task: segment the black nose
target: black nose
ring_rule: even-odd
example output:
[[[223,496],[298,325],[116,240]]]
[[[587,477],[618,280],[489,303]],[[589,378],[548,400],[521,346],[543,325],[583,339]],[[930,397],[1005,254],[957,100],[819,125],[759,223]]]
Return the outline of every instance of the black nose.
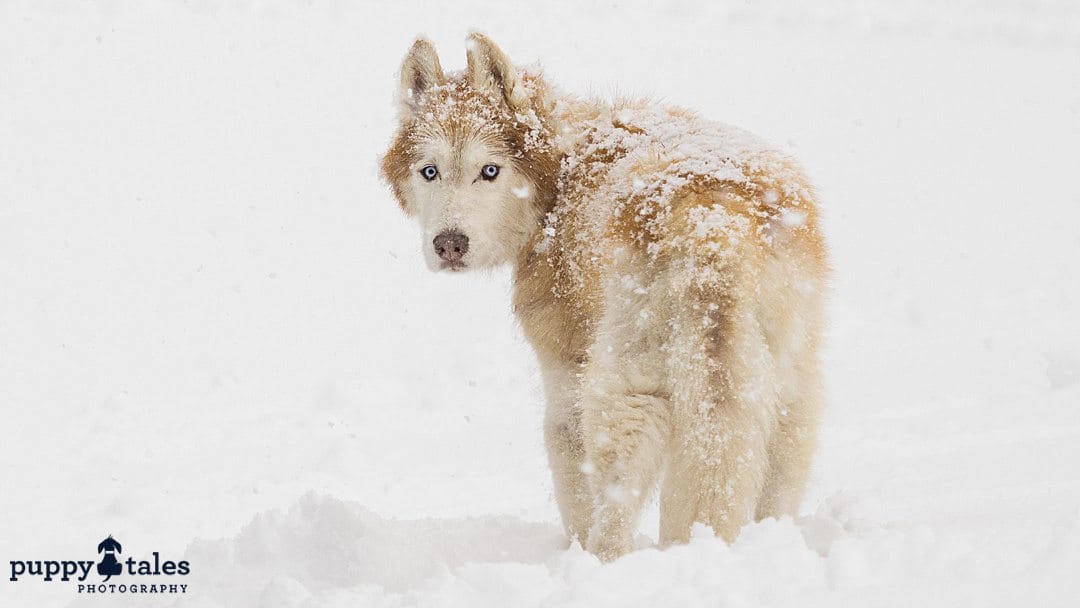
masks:
[[[443,231],[434,238],[433,243],[435,251],[440,258],[450,263],[459,262],[468,250],[468,237],[456,231]]]

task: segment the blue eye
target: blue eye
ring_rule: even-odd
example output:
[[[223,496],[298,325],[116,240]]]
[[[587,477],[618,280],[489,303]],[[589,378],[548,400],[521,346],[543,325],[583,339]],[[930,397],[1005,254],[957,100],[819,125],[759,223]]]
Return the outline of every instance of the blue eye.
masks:
[[[437,168],[433,165],[427,165],[420,170],[420,174],[428,181],[432,181],[438,176],[438,172]]]
[[[481,172],[481,176],[484,180],[488,181],[492,181],[498,176],[499,172],[499,166],[492,164],[488,164],[483,166]]]

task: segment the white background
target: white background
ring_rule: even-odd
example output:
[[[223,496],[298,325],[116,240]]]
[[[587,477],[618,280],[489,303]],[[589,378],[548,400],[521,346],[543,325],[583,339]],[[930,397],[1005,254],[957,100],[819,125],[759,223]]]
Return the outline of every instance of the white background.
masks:
[[[0,3],[0,569],[0,606],[147,605],[146,597],[79,597],[70,583],[7,580],[9,559],[95,559],[94,546],[111,532],[135,558],[188,556],[194,570],[183,606],[466,606],[1075,605],[1080,587],[1080,8],[1069,0],[920,2],[863,1],[715,3],[476,2],[275,2]],[[579,94],[646,95],[752,130],[801,158],[822,192],[835,272],[827,360],[830,407],[802,518],[751,525],[732,548],[702,533],[689,546],[656,550],[654,509],[642,524],[641,551],[605,567],[576,547],[563,551],[541,439],[542,405],[535,361],[510,315],[508,273],[441,276],[423,270],[418,232],[401,216],[375,168],[393,130],[395,70],[415,34],[431,36],[448,70],[464,67],[463,35],[473,27],[487,32],[519,63],[540,62],[554,83]]]

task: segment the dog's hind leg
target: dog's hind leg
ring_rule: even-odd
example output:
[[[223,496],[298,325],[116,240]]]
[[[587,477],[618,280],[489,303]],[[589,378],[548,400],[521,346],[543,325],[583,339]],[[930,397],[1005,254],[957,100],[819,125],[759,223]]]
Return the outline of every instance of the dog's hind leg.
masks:
[[[770,257],[762,287],[760,315],[771,351],[775,356],[780,396],[777,425],[769,446],[769,469],[754,519],[797,515],[809,475],[812,456],[816,443],[817,429],[824,404],[824,393],[817,351],[820,345],[824,314],[821,273],[780,250]]]
[[[755,520],[797,515],[809,475],[812,456],[816,443],[818,403],[787,403],[782,408],[778,426],[769,444],[769,465],[765,483],[756,509]]]
[[[823,390],[815,353],[810,349],[791,359],[792,364],[780,373],[786,380],[783,384],[776,429],[769,445],[769,468],[755,516],[755,520],[797,515],[809,476],[813,452],[816,446],[817,431],[824,403]]]
[[[642,506],[653,489],[662,466],[669,430],[666,411],[669,407],[667,400],[652,395],[632,394],[617,391],[605,394],[594,392],[584,402],[586,449],[588,455],[586,465],[596,506],[587,545],[588,550],[606,562],[634,549],[633,537]],[[605,389],[616,389],[614,385],[607,385]]]
[[[603,560],[610,561],[634,548],[633,537],[642,506],[653,490],[663,465],[670,437],[670,404],[663,381],[663,356],[659,348],[667,325],[657,313],[666,294],[642,289],[639,282],[630,278],[630,271],[643,272],[641,265],[627,264],[624,271],[612,271],[615,280],[606,285],[605,313],[599,325],[586,372],[581,403],[583,436],[586,450],[585,468],[596,505],[587,548]]]

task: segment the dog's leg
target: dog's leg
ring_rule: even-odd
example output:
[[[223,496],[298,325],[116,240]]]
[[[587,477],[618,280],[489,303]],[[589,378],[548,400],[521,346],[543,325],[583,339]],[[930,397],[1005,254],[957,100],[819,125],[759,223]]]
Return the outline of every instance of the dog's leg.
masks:
[[[663,380],[663,357],[660,346],[667,329],[662,310],[668,294],[641,288],[645,281],[641,276],[649,271],[638,260],[623,259],[623,265],[610,273],[616,279],[606,286],[605,312],[597,329],[597,338],[591,349],[582,395],[582,421],[587,460],[585,464],[596,506],[587,548],[603,560],[610,561],[633,549],[633,537],[641,508],[654,487],[665,458],[670,436],[670,403]],[[639,273],[637,280],[629,279],[633,270]]]
[[[818,403],[804,403],[784,405],[778,426],[769,445],[769,469],[756,511],[755,520],[797,515],[809,475],[812,456],[816,444]]]
[[[817,430],[824,401],[824,395],[815,350],[816,338],[792,355],[784,358],[791,363],[780,373],[785,379],[777,421],[777,426],[769,446],[769,469],[754,519],[760,520],[769,517],[796,516],[805,490],[817,436]],[[807,325],[808,329],[805,333],[819,334],[818,325]]]
[[[586,465],[596,506],[587,549],[605,561],[611,561],[634,548],[633,536],[642,506],[653,489],[662,466],[670,430],[668,419],[669,402],[665,399],[654,395],[626,393],[619,385],[606,384],[589,389],[583,403],[583,422],[587,458]]]
[[[817,350],[820,343],[824,318],[824,303],[821,295],[820,276],[789,254],[775,254],[767,267],[760,298],[762,323],[766,330],[769,347],[777,362],[777,376],[780,381],[780,406],[776,416],[777,427],[769,446],[769,469],[755,516],[757,520],[771,517],[796,516],[804,493],[816,440],[818,426],[824,404],[824,393]]]
[[[753,519],[768,469],[767,450],[775,421],[778,398],[773,359],[753,309],[749,277],[741,277],[737,271],[722,267],[714,284],[697,282],[681,291],[682,306],[673,318],[669,365],[673,379],[674,435],[672,458],[661,494],[661,543],[687,542],[694,522],[705,523],[730,543],[742,527]]]
[[[581,427],[581,410],[578,402],[580,379],[576,366],[552,364],[542,366],[547,404],[544,423],[544,433],[550,468],[552,472],[555,497],[567,536],[572,540],[577,539],[584,547],[592,518],[593,500],[582,465],[584,461],[585,451]]]

